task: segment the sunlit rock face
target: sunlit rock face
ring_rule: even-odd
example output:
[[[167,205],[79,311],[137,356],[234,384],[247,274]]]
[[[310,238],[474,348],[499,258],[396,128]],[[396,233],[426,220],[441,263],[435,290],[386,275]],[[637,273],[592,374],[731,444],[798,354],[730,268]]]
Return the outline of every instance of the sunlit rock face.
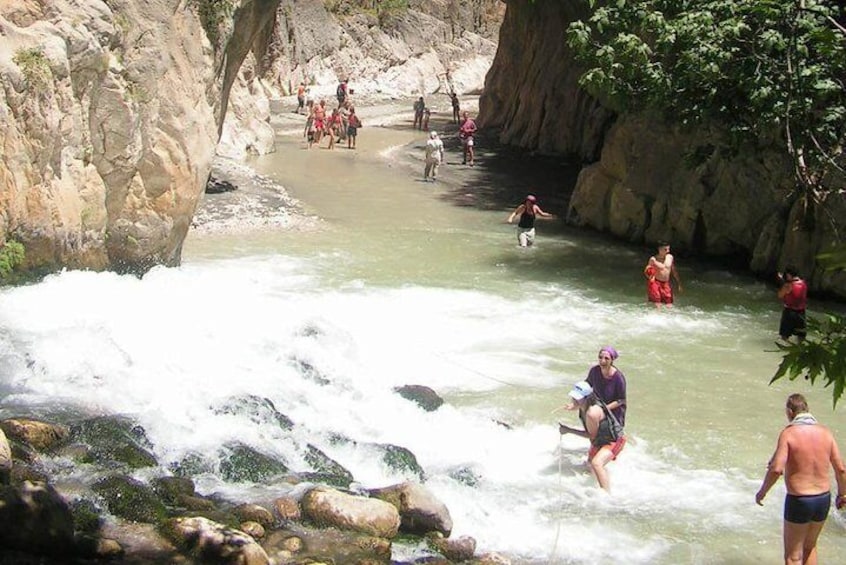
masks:
[[[742,156],[714,153],[693,163],[689,156],[707,146],[719,146],[712,133],[701,131],[690,133],[635,115],[616,115],[577,88],[581,71],[566,44],[565,31],[570,22],[583,16],[586,3],[575,0],[556,2],[531,2],[527,0],[508,0],[497,52],[480,101],[480,125],[499,130],[501,142],[544,153],[561,154],[586,163],[574,187],[562,186],[562,190],[573,190],[567,213],[570,223],[604,231],[636,243],[653,244],[660,239],[670,241],[676,251],[724,257],[759,274],[771,274],[793,263],[809,280],[812,288],[846,297],[846,274],[825,272],[814,257],[837,239],[832,222],[846,217],[843,195],[831,197],[824,207],[807,206],[790,195],[794,188],[791,165],[780,146],[761,147]]]
[[[154,264],[177,264],[180,248],[207,177],[217,140],[215,100],[219,97],[211,46],[190,4],[176,0],[141,1],[117,0],[102,1],[22,0],[0,4],[0,73],[4,89],[0,90],[0,137],[2,141],[0,197],[0,233],[25,243],[28,268],[81,267],[141,272]]]
[[[5,0],[0,5],[0,243],[11,238],[25,244],[25,270],[48,271],[67,267],[142,273],[155,265],[178,265],[181,248],[206,183],[215,153],[235,159],[274,151],[271,101],[289,94],[299,81],[309,82],[315,96],[331,97],[339,78],[349,78],[358,92],[401,96],[419,92],[445,92],[438,74],[451,70],[453,85],[459,93],[478,91],[496,47],[494,38],[502,15],[497,2],[465,4],[444,0],[410,3],[386,32],[370,11],[352,15],[332,12],[323,0],[223,0],[217,1],[143,0]]]

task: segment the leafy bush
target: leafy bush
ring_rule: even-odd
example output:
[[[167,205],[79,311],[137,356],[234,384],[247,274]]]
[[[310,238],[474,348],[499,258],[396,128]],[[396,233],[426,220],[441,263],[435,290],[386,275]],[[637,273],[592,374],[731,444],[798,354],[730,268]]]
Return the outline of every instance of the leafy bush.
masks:
[[[50,82],[52,78],[52,72],[50,68],[49,62],[41,47],[33,47],[35,48],[20,49],[16,52],[13,58],[13,62],[21,69],[25,79],[30,87],[39,89],[47,86]]]
[[[201,23],[211,43],[216,50],[220,47],[221,39],[221,27],[231,19],[236,7],[236,0],[194,0]]]
[[[0,249],[0,279],[6,278],[12,272],[14,268],[22,263],[25,257],[25,250],[23,245],[17,241],[9,240]]]

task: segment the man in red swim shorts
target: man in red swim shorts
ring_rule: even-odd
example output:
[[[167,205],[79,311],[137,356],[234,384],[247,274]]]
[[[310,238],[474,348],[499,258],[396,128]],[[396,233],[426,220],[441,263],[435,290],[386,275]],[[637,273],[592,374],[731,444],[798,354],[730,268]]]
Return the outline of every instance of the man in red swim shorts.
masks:
[[[650,257],[644,272],[648,279],[647,286],[648,301],[654,304],[656,308],[672,306],[674,300],[670,277],[674,278],[680,293],[682,289],[681,281],[675,266],[673,256],[670,252],[670,244],[665,242],[659,242],[657,248],[657,255]]]

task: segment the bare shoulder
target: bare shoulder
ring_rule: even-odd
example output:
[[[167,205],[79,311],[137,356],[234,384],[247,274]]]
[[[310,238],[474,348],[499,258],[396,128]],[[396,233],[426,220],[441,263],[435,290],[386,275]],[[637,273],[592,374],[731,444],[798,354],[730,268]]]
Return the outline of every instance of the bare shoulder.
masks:
[[[599,405],[593,405],[587,410],[586,415],[591,418],[599,419],[603,416],[603,412]]]

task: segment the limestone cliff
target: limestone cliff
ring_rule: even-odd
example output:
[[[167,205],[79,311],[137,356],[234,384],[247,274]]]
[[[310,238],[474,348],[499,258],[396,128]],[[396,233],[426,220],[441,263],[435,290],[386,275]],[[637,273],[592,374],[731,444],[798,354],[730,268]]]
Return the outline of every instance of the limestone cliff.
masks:
[[[178,261],[181,242],[205,180],[216,141],[214,107],[217,96],[210,46],[195,14],[178,0],[146,2],[82,0],[18,0],[0,5],[0,74],[4,78],[0,98],[0,137],[2,141],[0,198],[0,232],[24,242],[28,266],[61,266],[141,270],[155,263],[171,264]]]
[[[441,74],[449,70],[458,91],[478,90],[497,46],[489,37],[496,35],[500,14],[496,0],[479,0],[466,5],[456,0],[413,1],[386,23],[377,12],[343,8],[363,3],[312,0],[7,0],[0,4],[0,210],[0,244],[8,238],[20,240],[26,248],[26,269],[51,270],[64,267],[143,272],[156,264],[174,265],[180,262],[181,247],[205,185],[216,152],[235,157],[274,150],[269,101],[289,92],[300,81],[308,82],[317,96],[331,96],[339,78],[349,78],[357,91],[401,95],[443,90]]]
[[[834,240],[831,218],[846,218],[843,197],[833,198],[825,210],[806,208],[790,194],[793,183],[789,164],[777,147],[763,147],[746,157],[715,155],[692,169],[684,158],[693,148],[710,143],[707,132],[683,133],[671,126],[637,115],[616,116],[578,89],[579,68],[565,44],[564,31],[569,23],[582,15],[584,3],[577,0],[554,2],[508,0],[497,52],[480,101],[480,122],[483,127],[499,128],[502,142],[548,153],[574,155],[585,163],[570,199],[569,218],[574,224],[606,231],[633,242],[653,243],[664,238],[677,250],[743,261],[752,271],[766,276],[793,263],[809,278],[812,288],[846,296],[846,274],[824,273],[813,257]]]

